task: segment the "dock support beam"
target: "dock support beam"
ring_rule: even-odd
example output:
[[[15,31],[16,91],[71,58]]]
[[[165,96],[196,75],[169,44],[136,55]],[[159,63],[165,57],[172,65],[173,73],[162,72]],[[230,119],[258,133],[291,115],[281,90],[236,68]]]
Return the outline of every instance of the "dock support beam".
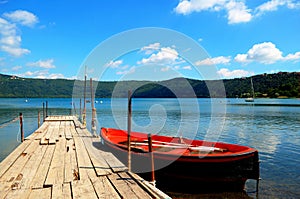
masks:
[[[132,109],[131,105],[132,101],[131,90],[129,90],[128,93],[128,112],[127,123],[128,143],[128,171],[131,172],[131,136],[130,138],[131,130],[131,125]]]
[[[23,117],[22,113],[19,113],[20,127],[21,138],[21,142],[25,141],[24,140],[24,136],[23,123]]]
[[[154,187],[156,183],[155,182],[155,174],[154,161],[152,147],[152,138],[151,134],[148,134],[148,148],[150,156],[151,170],[151,180],[150,182]]]
[[[86,125],[86,82],[87,76],[85,73],[84,86],[84,91],[83,106],[82,121],[83,126],[85,129]]]
[[[38,111],[38,129],[40,126],[40,111]]]
[[[92,81],[93,81],[91,77],[90,79],[90,83],[91,97],[91,101],[92,113],[91,128],[92,133],[94,137],[97,137],[96,130],[96,114],[95,101],[94,103],[95,96],[94,94]]]

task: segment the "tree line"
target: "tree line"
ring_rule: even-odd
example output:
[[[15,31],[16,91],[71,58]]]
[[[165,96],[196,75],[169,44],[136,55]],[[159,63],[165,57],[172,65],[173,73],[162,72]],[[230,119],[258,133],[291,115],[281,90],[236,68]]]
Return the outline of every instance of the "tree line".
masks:
[[[263,74],[250,77],[218,80],[198,80],[182,78],[175,78],[170,80],[160,81],[123,81],[119,82],[115,81],[105,82],[106,81],[94,82],[97,87],[95,97],[100,98],[121,97],[127,97],[127,91],[132,88],[134,92],[134,97],[147,98],[163,98],[186,97],[196,97],[200,98],[219,97],[236,98],[245,98],[253,95],[252,94],[251,77],[253,84],[255,97],[265,97],[276,98],[281,97],[296,98],[300,97],[300,72],[281,72],[274,74]],[[13,76],[0,74],[0,98],[71,98],[73,93],[74,84],[75,80],[59,79],[42,79],[24,78]],[[224,85],[225,91],[224,95],[220,95],[222,89],[219,85]],[[89,93],[89,86],[87,86],[87,90]],[[80,85],[84,85],[82,81]],[[89,85],[89,80],[86,84]]]

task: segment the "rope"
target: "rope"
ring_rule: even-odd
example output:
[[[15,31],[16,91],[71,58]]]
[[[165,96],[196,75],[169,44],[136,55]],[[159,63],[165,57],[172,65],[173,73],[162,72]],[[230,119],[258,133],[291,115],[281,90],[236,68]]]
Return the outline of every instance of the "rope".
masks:
[[[12,123],[13,123],[19,120],[19,119],[18,115],[17,117],[5,122],[1,123],[0,125],[0,129],[5,127]]]

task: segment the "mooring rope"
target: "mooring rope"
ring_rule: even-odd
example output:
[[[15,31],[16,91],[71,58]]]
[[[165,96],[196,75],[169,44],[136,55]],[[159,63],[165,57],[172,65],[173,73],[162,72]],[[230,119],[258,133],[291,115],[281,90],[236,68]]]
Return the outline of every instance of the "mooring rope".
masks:
[[[0,124],[0,128],[3,128],[9,125],[10,124],[15,122],[19,120],[19,116],[16,117],[10,120],[4,122]]]

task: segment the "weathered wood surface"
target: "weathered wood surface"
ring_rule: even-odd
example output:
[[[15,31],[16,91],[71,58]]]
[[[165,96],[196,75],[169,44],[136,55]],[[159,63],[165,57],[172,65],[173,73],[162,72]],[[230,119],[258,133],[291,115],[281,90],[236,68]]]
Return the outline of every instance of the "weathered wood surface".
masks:
[[[101,150],[94,145],[99,145],[100,139],[92,136],[89,131],[81,128],[81,124],[74,116],[52,116],[46,118],[45,122],[21,144],[5,159],[0,164],[0,199],[5,198],[109,198],[170,198],[165,194],[135,174],[128,172],[126,167],[112,154]]]

